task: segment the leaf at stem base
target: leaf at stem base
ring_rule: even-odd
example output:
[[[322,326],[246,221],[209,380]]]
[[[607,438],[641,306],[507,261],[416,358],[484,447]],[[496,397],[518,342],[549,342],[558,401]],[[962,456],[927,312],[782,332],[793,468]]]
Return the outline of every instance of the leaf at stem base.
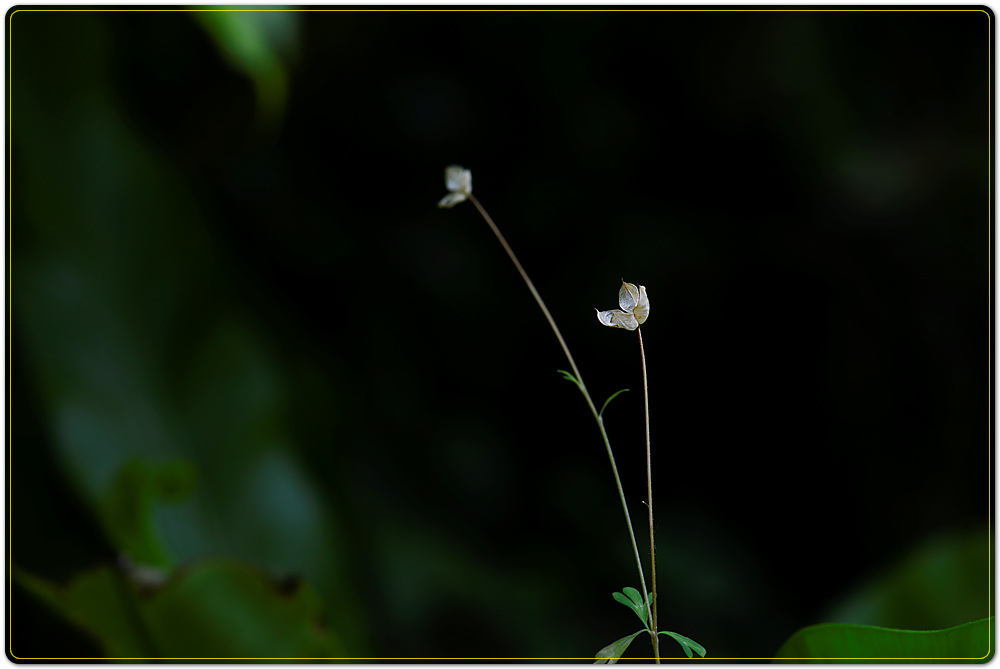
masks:
[[[612,593],[615,600],[634,611],[639,618],[643,625],[648,627],[646,606],[637,590],[633,588],[627,587],[623,589],[625,594],[617,592]]]
[[[621,656],[627,649],[636,636],[647,631],[645,630],[640,630],[630,635],[622,638],[603,648],[595,654],[595,664],[612,664],[617,663]]]
[[[706,649],[696,642],[689,638],[674,632],[665,631],[661,631],[657,634],[671,636],[681,645],[688,658],[693,657],[692,650],[697,653],[702,657],[705,657],[706,653]]]

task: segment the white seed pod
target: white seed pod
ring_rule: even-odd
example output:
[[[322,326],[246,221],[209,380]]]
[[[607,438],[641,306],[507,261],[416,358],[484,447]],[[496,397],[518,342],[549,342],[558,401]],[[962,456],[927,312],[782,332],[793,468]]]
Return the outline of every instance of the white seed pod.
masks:
[[[614,310],[602,311],[596,310],[599,322],[606,326],[631,330],[638,329],[639,323],[632,314],[619,310]]]
[[[645,287],[628,283],[623,280],[619,292],[619,300],[620,310],[597,311],[597,318],[603,325],[630,330],[635,330],[647,319],[649,311],[649,302]]]
[[[471,171],[463,168],[457,165],[453,165],[446,168],[445,173],[445,179],[446,187],[449,192],[438,204],[439,207],[445,208],[449,208],[467,199],[472,190],[472,182]]]
[[[633,310],[633,314],[636,318],[639,324],[643,324],[648,317],[649,311],[649,302],[644,285],[638,287],[638,296],[636,304]]]

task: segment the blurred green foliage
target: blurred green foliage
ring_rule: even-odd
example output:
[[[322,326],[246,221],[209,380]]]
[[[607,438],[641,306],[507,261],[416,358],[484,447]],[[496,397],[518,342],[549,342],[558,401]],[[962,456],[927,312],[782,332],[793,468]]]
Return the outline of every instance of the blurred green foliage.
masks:
[[[164,549],[154,524],[154,511],[158,500],[179,504],[191,495],[195,486],[196,471],[190,463],[181,461],[167,463],[156,468],[143,461],[132,461],[124,464],[111,485],[100,511],[106,532],[114,545],[120,548],[129,559],[143,565],[162,568],[172,566],[173,562]]]
[[[315,589],[301,582],[275,583],[263,572],[231,560],[201,561],[173,573],[164,583],[150,584],[123,574],[112,567],[102,567],[82,573],[63,589],[26,574],[17,574],[18,583],[44,600],[99,641],[106,658],[124,661],[160,658],[173,660],[310,659],[343,658],[346,650],[340,640],[321,624],[322,606]]]
[[[796,632],[776,653],[775,658],[782,661],[844,661],[873,662],[883,658],[900,662],[987,662],[994,654],[995,624],[992,615],[992,599],[982,596],[991,590],[994,570],[992,534],[985,531],[946,534],[930,537],[899,560],[843,597],[824,617],[829,623],[810,626]]]
[[[776,662],[805,663],[859,663],[863,664],[882,663],[985,663],[992,660],[995,650],[995,620],[991,617],[946,629],[922,631],[890,629],[871,626],[840,624],[828,624],[812,626],[799,631],[782,646],[775,657]]]
[[[274,132],[282,120],[288,95],[288,74],[285,60],[293,58],[298,39],[299,14],[290,8],[256,7],[254,12],[231,7],[199,7],[191,14],[210,34],[229,63],[253,81],[257,100],[257,124],[263,130]]]
[[[13,77],[43,84],[14,87],[20,100],[12,117],[20,186],[15,197],[14,311],[23,343],[17,350],[31,369],[64,474],[102,523],[111,545],[134,561],[163,568],[211,554],[234,555],[277,572],[302,574],[344,604],[329,611],[329,622],[352,640],[351,653],[364,655],[363,615],[348,610],[356,591],[348,583],[338,545],[345,545],[335,509],[323,504],[318,486],[297,460],[288,423],[289,401],[278,362],[255,330],[253,315],[225,305],[225,285],[192,192],[165,154],[150,144],[124,117],[108,76],[107,25],[99,14],[19,13],[11,18],[19,46]],[[53,49],[81,54],[43,75]],[[188,497],[187,502],[154,508],[154,499]],[[54,200],[49,193],[53,183],[68,184]],[[279,658],[288,646],[277,646],[264,654]],[[179,631],[163,638],[167,644],[183,637]],[[158,646],[159,651],[177,657],[171,646]],[[179,599],[174,609],[197,602]],[[227,656],[204,646],[208,656]],[[266,649],[267,635],[253,649]]]
[[[826,612],[824,619],[829,621],[915,630],[940,629],[987,617],[992,613],[990,601],[982,596],[990,590],[994,571],[994,539],[990,531],[974,531],[944,533],[930,537],[882,571],[846,594]]]

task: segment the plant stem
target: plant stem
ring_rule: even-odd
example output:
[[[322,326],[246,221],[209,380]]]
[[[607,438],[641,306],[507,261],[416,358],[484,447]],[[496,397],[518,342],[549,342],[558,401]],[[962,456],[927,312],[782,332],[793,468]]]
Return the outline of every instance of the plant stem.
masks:
[[[468,197],[490,227],[512,261],[534,297],[563,349],[583,395],[597,423],[606,448],[624,513],[640,579],[643,597],[646,603],[647,611],[656,611],[650,607],[641,561],[628,509],[615,460],[604,425],[602,416],[598,412],[569,350],[555,322],[536,289],[502,234],[489,215],[476,198],[469,192]],[[655,632],[655,612],[652,619],[654,623],[653,643],[657,661],[659,662],[657,639]],[[647,404],[647,436],[648,434],[648,402]],[[654,582],[654,603],[655,601],[655,580]]]
[[[652,594],[650,617],[652,629],[652,642],[656,663],[660,663],[657,629],[657,603],[656,568],[652,492],[651,453],[649,425],[648,388],[645,356],[641,331],[641,326],[637,330],[639,336],[640,350],[642,361],[645,414],[647,476],[648,508]]]

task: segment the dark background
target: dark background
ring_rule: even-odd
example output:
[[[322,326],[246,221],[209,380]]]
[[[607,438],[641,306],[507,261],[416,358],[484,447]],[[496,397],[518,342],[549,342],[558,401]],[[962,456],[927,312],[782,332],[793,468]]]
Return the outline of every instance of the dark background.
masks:
[[[592,310],[614,308],[620,278],[647,286],[652,308],[643,332],[648,363],[662,627],[695,638],[716,658],[767,658],[802,625],[835,620],[888,624],[837,606],[928,543],[976,540],[976,567],[991,565],[985,532],[991,506],[990,369],[992,16],[985,11],[659,11],[395,10],[317,12],[12,11],[8,16],[9,547],[13,566],[60,584],[122,552],[100,511],[115,474],[126,462],[184,462],[198,474],[195,492],[181,503],[156,505],[154,525],[172,568],[220,555],[314,583],[350,657],[586,657],[638,625],[609,594],[638,580],[601,437],[577,391],[555,372],[567,362],[521,279],[471,203],[440,211],[445,165],[470,167],[476,195],[499,224],[550,308],[597,403],[626,386],[604,415],[642,548],[645,472],[640,358],[635,334],[599,327]],[[14,586],[9,649],[20,657],[98,656],[98,644]],[[950,562],[926,582],[940,628],[989,615],[986,569],[958,573]]]

